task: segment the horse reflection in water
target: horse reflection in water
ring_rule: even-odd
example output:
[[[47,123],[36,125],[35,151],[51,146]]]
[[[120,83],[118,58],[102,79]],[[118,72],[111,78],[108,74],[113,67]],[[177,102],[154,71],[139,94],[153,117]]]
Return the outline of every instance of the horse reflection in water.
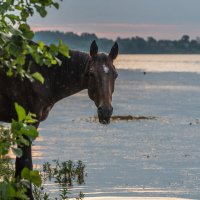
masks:
[[[16,102],[25,108],[27,112],[35,113],[37,117],[38,123],[34,125],[38,127],[40,122],[46,119],[50,111],[55,103],[64,98],[74,94],[84,89],[88,89],[88,95],[94,102],[97,108],[99,122],[103,124],[108,124],[113,111],[113,108],[111,104],[115,81],[117,77],[117,73],[113,62],[116,58],[118,54],[118,43],[114,44],[109,54],[98,53],[98,46],[94,40],[91,45],[89,54],[77,51],[69,51],[70,58],[67,58],[59,53],[58,57],[62,62],[61,66],[56,65],[49,68],[44,66],[38,66],[30,56],[27,55],[25,67],[30,66],[30,73],[38,72],[41,73],[45,80],[44,85],[37,81],[32,82],[27,79],[21,80],[19,76],[7,77],[5,68],[0,68],[0,121],[9,122],[13,119],[17,119],[16,110],[15,112],[14,103]],[[30,146],[22,146],[23,156],[20,158],[16,158],[16,178],[21,176],[21,172],[24,167],[32,168],[32,164],[31,143],[30,141]],[[27,193],[27,194],[31,200],[33,199],[31,185],[31,183]]]

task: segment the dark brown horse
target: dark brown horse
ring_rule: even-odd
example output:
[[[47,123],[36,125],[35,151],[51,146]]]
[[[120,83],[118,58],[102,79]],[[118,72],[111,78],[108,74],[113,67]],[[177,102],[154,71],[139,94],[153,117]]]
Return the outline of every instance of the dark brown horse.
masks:
[[[112,94],[114,91],[114,86],[117,73],[113,63],[118,54],[118,46],[116,42],[108,55],[103,53],[98,53],[98,48],[95,41],[91,45],[89,54],[77,51],[70,51],[70,58],[67,58],[60,54],[57,56],[62,62],[62,66],[53,66],[49,68],[44,66],[43,67],[36,65],[31,57],[27,57],[27,64],[31,63],[31,73],[40,72],[45,79],[45,83],[42,84],[37,81],[32,82],[28,79],[22,80],[18,77],[8,77],[3,68],[0,68],[0,121],[9,122],[13,119],[17,118],[15,109],[14,108],[14,103],[16,102],[25,108],[27,112],[35,113],[37,117],[38,122],[35,127],[38,127],[40,122],[46,119],[50,111],[55,103],[64,98],[74,94],[84,89],[88,89],[88,95],[94,102],[96,106],[100,123],[107,124],[109,123],[113,110],[111,103],[112,99]],[[16,177],[20,177],[21,172],[24,167],[32,168],[31,143],[30,146],[26,146],[22,147],[23,155],[21,158],[16,158]],[[33,200],[31,188],[28,192],[29,198]]]

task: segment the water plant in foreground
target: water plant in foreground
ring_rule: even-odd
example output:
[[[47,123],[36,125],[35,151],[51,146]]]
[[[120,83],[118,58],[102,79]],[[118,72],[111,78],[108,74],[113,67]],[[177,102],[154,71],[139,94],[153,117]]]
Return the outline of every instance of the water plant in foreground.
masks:
[[[59,162],[58,160],[54,160],[52,165],[48,162],[44,163],[41,172],[40,170],[40,175],[42,179],[42,183],[41,186],[34,185],[33,190],[34,200],[66,200],[70,199],[79,200],[84,200],[84,195],[81,191],[77,194],[71,194],[70,189],[75,184],[80,185],[85,184],[84,180],[86,175],[85,166],[81,160],[76,163],[71,160],[63,162]],[[18,200],[28,200],[25,194],[25,188],[26,180],[19,182],[16,186],[14,178],[14,171],[13,160],[8,157],[1,157],[0,160],[0,199],[3,200],[7,199],[11,200],[15,198],[6,197],[6,192],[8,188],[10,193],[16,192],[12,190],[12,186],[18,190]],[[58,192],[52,198],[45,186],[47,182],[55,183],[58,187]]]
[[[80,160],[76,162],[76,163],[70,160],[69,161],[61,162],[58,160],[53,160],[53,163],[46,162],[43,164],[42,171],[40,172],[42,179],[43,184],[39,187],[34,187],[33,192],[35,200],[48,200],[52,199],[48,193],[46,192],[45,185],[48,181],[49,184],[49,182],[57,184],[59,191],[57,195],[59,197],[54,197],[55,200],[66,200],[70,198],[71,199],[81,200],[84,198],[84,194],[81,192],[78,193],[80,194],[76,194],[78,197],[74,197],[75,194],[72,194],[71,195],[70,189],[74,184],[81,185],[85,184],[85,180],[84,180],[86,175],[85,168],[85,164],[81,161]]]

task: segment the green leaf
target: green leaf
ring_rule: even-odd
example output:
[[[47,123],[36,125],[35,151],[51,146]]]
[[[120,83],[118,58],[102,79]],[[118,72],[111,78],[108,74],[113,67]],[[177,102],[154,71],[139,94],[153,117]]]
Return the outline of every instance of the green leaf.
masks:
[[[17,5],[16,4],[15,9],[20,11],[24,8],[21,6]]]
[[[14,120],[12,120],[11,127],[11,131],[16,138],[22,135],[20,131],[23,126],[23,123],[22,122],[18,122]]]
[[[25,122],[29,124],[33,124],[38,122],[37,118],[36,120],[35,117],[36,119],[36,114],[28,113],[28,115],[26,117]]]
[[[33,79],[34,78],[43,84],[45,80],[44,79],[42,75],[38,72],[34,72],[36,73],[32,74]]]
[[[6,193],[7,191],[7,195],[9,195],[9,197],[15,197],[16,192],[12,185],[10,184],[9,183]]]
[[[19,21],[19,17],[13,14],[7,14],[6,16],[9,20],[10,18],[10,21],[14,24],[17,22],[15,21]]]
[[[25,63],[26,57],[25,55],[22,55],[18,57],[17,58],[16,62],[17,60],[17,64],[22,65],[26,64]]]
[[[6,74],[7,74],[8,77],[11,77],[13,74],[13,72],[11,68],[9,68]]]
[[[2,143],[4,144],[0,144],[0,155],[4,155],[8,154],[11,144],[10,144],[6,142]]]
[[[59,48],[54,44],[52,44],[48,47],[50,47],[50,53],[54,56],[56,56],[58,54]]]
[[[54,7],[57,9],[59,9],[59,4],[57,3],[53,3]]]
[[[32,39],[34,35],[33,31],[30,30],[30,26],[27,24],[22,24],[19,26],[19,30],[21,30],[23,34],[24,37],[30,40]]]
[[[21,175],[21,177],[25,179],[30,181],[30,170],[26,167],[22,170]]]
[[[39,187],[40,185],[41,187],[42,182],[39,172],[40,171],[34,170],[32,171],[25,167],[22,171],[21,175],[22,177],[23,178],[30,181],[34,184]]]
[[[27,10],[23,9],[21,12],[21,15],[22,21],[26,21],[29,16],[29,12]]]
[[[0,9],[0,13],[5,13],[5,11],[9,10],[10,6],[9,2],[3,2],[5,3],[1,4]]]
[[[39,172],[40,171],[35,170],[34,171],[30,171],[30,179],[32,183],[39,187],[40,185],[41,187],[42,182]]]
[[[23,145],[29,146],[30,144],[30,142],[22,136],[19,136],[19,139],[18,139],[20,143],[21,144],[25,144]]]
[[[15,156],[19,158],[23,155],[23,153],[21,149],[19,148],[12,148],[12,151]]]
[[[27,189],[25,188],[21,189],[20,190],[16,192],[16,198],[15,199],[25,200],[29,200],[29,199],[26,194]]]
[[[67,57],[69,57],[69,50],[68,46],[62,43],[62,40],[59,40],[59,46],[58,44],[59,51],[60,53]]]
[[[21,131],[22,135],[27,135],[25,136],[31,137],[35,139],[37,136],[38,138],[38,133],[37,129],[33,126],[29,125],[30,126],[25,126],[21,128]]]
[[[8,43],[8,46],[6,48],[6,49],[10,54],[15,56],[16,57],[20,56],[22,52],[22,51],[21,47],[16,45],[14,42],[12,42]]]
[[[45,44],[41,41],[39,41],[38,44],[41,50],[43,50],[45,46]]]
[[[17,29],[12,26],[7,27],[9,28],[9,32],[13,33],[12,34],[12,35],[17,36],[21,35],[21,31]],[[10,36],[10,38],[11,38],[11,37]]]
[[[18,117],[18,121],[23,121],[26,117],[26,112],[24,108],[17,103],[15,103],[15,109],[17,113]]]
[[[44,6],[41,6],[35,5],[35,7],[37,11],[40,15],[41,17],[45,17],[47,14],[47,12]]]

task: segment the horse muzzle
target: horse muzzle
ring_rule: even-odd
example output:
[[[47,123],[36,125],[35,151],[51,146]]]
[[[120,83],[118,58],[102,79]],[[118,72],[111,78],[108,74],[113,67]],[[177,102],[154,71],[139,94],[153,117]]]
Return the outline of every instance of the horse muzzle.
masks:
[[[113,112],[113,107],[111,106],[107,107],[103,106],[99,106],[98,109],[98,114],[99,122],[102,124],[108,124],[110,123],[110,119]]]

